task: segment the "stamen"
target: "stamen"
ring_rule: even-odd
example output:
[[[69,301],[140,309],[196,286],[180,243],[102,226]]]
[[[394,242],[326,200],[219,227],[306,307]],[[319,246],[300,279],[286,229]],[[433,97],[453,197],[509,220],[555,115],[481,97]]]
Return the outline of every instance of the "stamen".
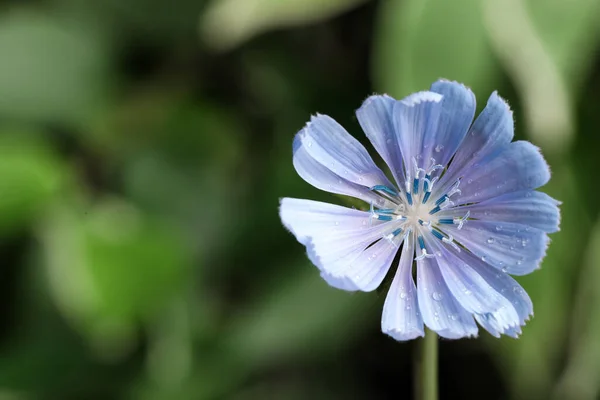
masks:
[[[402,228],[398,228],[391,233],[385,236],[384,239],[388,241],[396,247],[400,246],[394,242],[393,239],[397,236],[403,231]]]
[[[456,250],[459,252],[461,251],[460,247],[455,243],[453,238],[450,234],[447,238],[445,237],[444,236],[441,240],[446,243],[450,245]]]
[[[436,177],[430,180],[430,175],[426,175],[424,179],[424,186],[425,196],[423,197],[422,204],[426,203],[430,197],[433,186],[437,181],[440,178]]]
[[[468,219],[470,215],[470,211],[467,211],[465,215],[463,217],[459,218],[457,217],[453,219],[453,224],[458,225],[457,229],[460,230],[464,224]]]
[[[460,189],[458,188],[461,182],[461,181],[460,177],[452,186],[447,193],[443,195],[436,201],[436,205],[439,205],[451,196],[456,193],[461,193]]]
[[[435,158],[430,158],[430,160],[432,163],[428,170],[427,175],[430,175],[436,170],[445,168],[440,164],[436,164],[436,162]]]
[[[380,191],[388,194],[393,196],[397,196],[399,194],[394,190],[384,185],[377,185],[372,187],[371,186],[370,190],[375,191]]]
[[[419,182],[420,172],[423,172],[424,175],[426,172],[425,170],[419,167],[417,161],[415,157],[412,158],[415,174],[415,176],[413,180],[413,188],[412,190],[414,195],[418,194],[419,190]]]
[[[416,260],[420,260],[426,258],[432,258],[436,256],[433,254],[427,253],[424,241],[423,236],[419,235],[418,238],[419,247],[421,248],[421,254],[414,259]]]
[[[454,206],[454,203],[447,198],[442,202],[442,203],[438,205],[429,212],[430,215],[432,215],[436,213],[449,207]]]

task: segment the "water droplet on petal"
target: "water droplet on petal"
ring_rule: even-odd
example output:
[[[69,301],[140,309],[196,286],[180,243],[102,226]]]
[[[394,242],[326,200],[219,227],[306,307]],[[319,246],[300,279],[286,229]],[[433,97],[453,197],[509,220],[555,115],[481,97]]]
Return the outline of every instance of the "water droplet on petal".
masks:
[[[442,149],[443,151],[444,146],[442,145],[438,145],[435,147],[435,151],[439,153]]]
[[[490,244],[494,243],[495,239],[494,241],[494,238],[491,238],[491,237],[487,239],[487,243]]]
[[[449,314],[449,318],[452,320],[457,320],[458,316],[455,314]]]
[[[401,292],[400,294],[400,298],[402,299],[406,298],[407,295],[406,292]]]
[[[508,267],[503,267],[502,270],[502,272],[506,273],[508,269],[506,268]]]
[[[502,230],[502,226],[499,225],[495,227],[496,231],[501,231]]]
[[[464,291],[465,295],[470,295],[473,293],[471,291],[467,289],[467,290]]]
[[[486,260],[486,256],[482,256],[481,259],[481,260],[485,262]]]
[[[441,293],[437,292],[433,292],[432,297],[435,301],[441,301],[443,297],[443,295]]]
[[[410,304],[407,304],[405,308],[406,310],[410,310],[411,308]]]

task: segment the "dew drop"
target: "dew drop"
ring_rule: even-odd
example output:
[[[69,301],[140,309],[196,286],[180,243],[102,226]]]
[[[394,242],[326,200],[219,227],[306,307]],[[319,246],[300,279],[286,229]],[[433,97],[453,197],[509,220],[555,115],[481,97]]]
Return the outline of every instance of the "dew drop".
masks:
[[[508,267],[503,267],[502,270],[502,272],[506,273],[508,269],[506,268]]]
[[[491,238],[491,237],[487,239],[487,243],[490,244],[494,243],[495,239],[494,241],[494,238]]]
[[[411,308],[410,304],[407,304],[405,308],[406,310],[410,310]]]
[[[307,144],[308,147],[311,147],[312,145],[312,141],[308,141]]]
[[[402,299],[406,298],[407,295],[406,292],[401,292],[400,294],[400,298]]]
[[[516,263],[517,265],[521,265],[522,263],[521,259],[520,261],[519,259]]]
[[[392,140],[388,138],[386,141],[387,144],[391,144]]]
[[[435,147],[435,151],[439,153],[442,149],[443,151],[444,146],[442,145],[438,145]]]
[[[473,181],[473,179],[470,179],[466,182],[469,184],[471,184]]]
[[[486,256],[482,256],[481,259],[481,260],[485,262],[486,260]]]
[[[502,226],[499,225],[495,227],[496,231],[501,231],[502,230]]]
[[[437,292],[433,292],[432,297],[435,301],[441,301],[443,297],[443,295],[441,293]]]
[[[339,222],[337,220],[335,223],[336,226],[339,226]]]
[[[467,290],[464,291],[465,295],[470,295],[473,293],[471,291],[467,289]]]
[[[456,314],[449,314],[448,316],[450,319],[455,321],[458,318]]]

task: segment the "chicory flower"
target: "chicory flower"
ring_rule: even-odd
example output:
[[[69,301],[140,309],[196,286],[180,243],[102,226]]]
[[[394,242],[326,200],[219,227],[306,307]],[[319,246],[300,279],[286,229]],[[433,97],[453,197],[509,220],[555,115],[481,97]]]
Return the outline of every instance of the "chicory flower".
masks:
[[[283,223],[306,248],[308,256],[330,286],[349,291],[372,291],[380,285],[393,266],[394,276],[385,301],[382,318],[382,331],[398,340],[408,340],[424,335],[424,325],[443,337],[453,339],[477,336],[478,324],[495,336],[508,335],[516,338],[533,311],[532,303],[526,292],[510,275],[526,275],[538,268],[549,243],[548,233],[559,230],[559,202],[535,189],[547,183],[550,176],[549,169],[538,148],[526,141],[511,142],[514,134],[513,115],[506,102],[493,92],[485,108],[473,123],[476,96],[460,83],[439,80],[428,91],[418,92],[398,101],[386,95],[370,96],[356,112],[361,127],[389,169],[392,180],[376,165],[364,147],[333,119],[325,115],[315,115],[296,136],[293,143],[293,163],[298,174],[310,184],[322,190],[362,199],[370,210],[364,211],[316,201],[288,198],[281,199],[280,214]]]

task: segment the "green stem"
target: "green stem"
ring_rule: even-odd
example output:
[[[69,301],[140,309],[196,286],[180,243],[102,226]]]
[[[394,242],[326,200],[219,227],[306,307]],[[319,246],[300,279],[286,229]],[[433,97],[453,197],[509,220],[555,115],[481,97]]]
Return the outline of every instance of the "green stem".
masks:
[[[425,337],[419,340],[415,355],[415,388],[416,400],[438,400],[438,338],[435,332],[426,329]]]

